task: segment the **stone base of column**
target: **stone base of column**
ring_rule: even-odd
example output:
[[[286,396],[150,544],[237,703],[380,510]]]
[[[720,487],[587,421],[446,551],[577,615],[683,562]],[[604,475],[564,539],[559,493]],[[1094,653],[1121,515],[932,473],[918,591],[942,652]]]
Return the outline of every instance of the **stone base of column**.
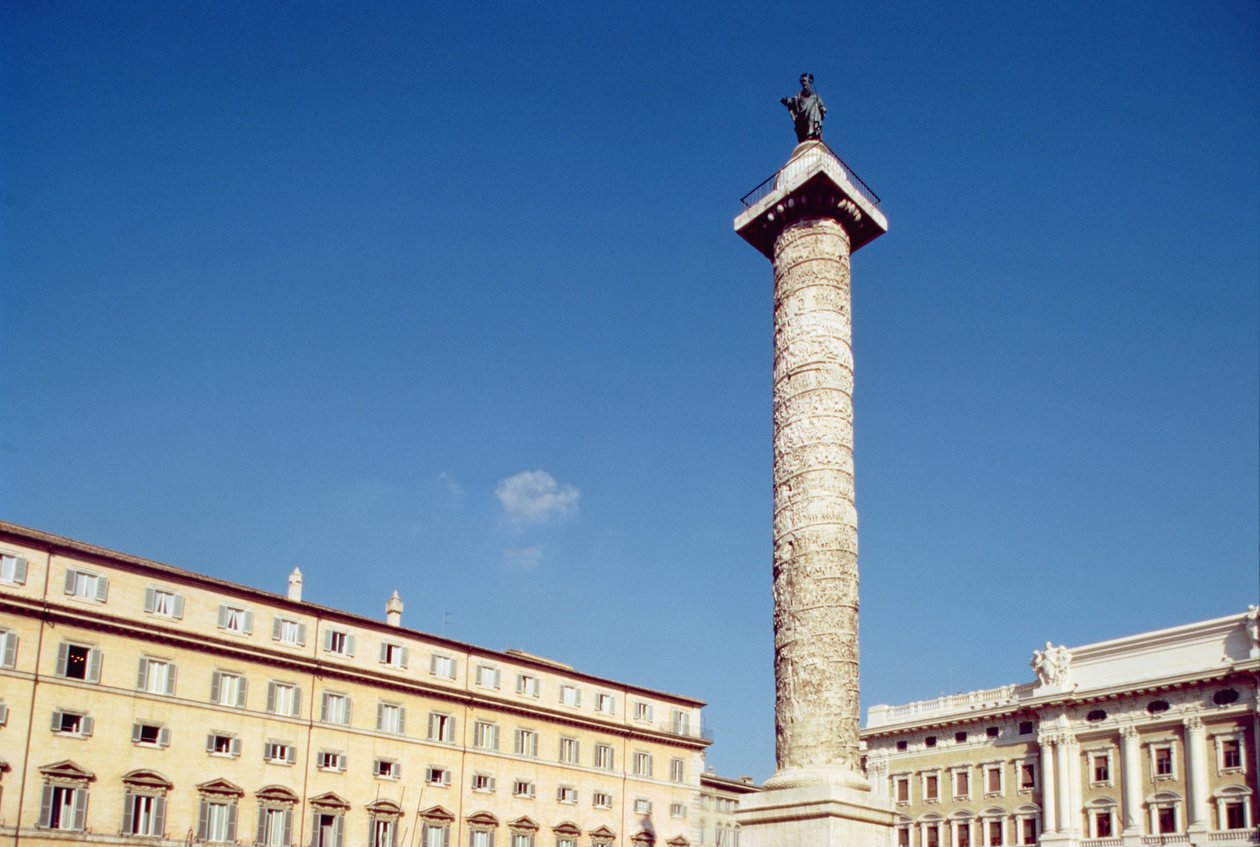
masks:
[[[737,813],[741,847],[881,847],[891,847],[895,814],[891,805],[870,793],[834,784],[816,784],[789,788],[774,788],[741,797]]]

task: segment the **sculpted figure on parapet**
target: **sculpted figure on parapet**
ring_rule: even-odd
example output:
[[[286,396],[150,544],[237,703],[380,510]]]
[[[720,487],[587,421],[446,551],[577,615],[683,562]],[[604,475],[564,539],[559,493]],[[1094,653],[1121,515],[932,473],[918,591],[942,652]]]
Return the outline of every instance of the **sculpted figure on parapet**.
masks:
[[[1046,642],[1044,649],[1034,651],[1030,664],[1037,676],[1040,685],[1057,685],[1063,683],[1066,679],[1072,656],[1065,646],[1054,647],[1050,642]]]
[[[1260,606],[1254,605],[1249,605],[1246,614],[1246,626],[1252,649],[1260,647]]]
[[[826,108],[820,96],[813,90],[814,76],[810,73],[803,73],[800,78],[801,92],[791,97],[781,98],[781,102],[788,110],[793,120],[797,138],[799,143],[809,140],[821,140],[822,125],[826,112]]]

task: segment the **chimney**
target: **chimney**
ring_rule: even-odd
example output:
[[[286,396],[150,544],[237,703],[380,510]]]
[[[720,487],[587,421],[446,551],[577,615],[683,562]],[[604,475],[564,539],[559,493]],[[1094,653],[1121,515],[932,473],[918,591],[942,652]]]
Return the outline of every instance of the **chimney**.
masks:
[[[401,618],[404,606],[396,589],[386,604],[386,624],[393,627],[399,627],[401,624]]]
[[[303,578],[301,572],[296,566],[288,578],[288,590],[287,595],[289,600],[296,601],[301,601],[302,597],[302,586]]]

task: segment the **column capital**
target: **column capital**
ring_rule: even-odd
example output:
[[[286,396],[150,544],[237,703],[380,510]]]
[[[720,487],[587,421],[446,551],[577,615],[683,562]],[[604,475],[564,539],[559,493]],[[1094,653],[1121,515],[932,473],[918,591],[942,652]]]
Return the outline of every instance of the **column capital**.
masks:
[[[1189,715],[1183,719],[1183,724],[1188,731],[1195,732],[1201,732],[1204,728],[1202,718],[1196,714],[1194,715]]]
[[[1136,741],[1139,736],[1138,728],[1132,724],[1123,724],[1119,729],[1119,733],[1122,739],[1132,741]]]

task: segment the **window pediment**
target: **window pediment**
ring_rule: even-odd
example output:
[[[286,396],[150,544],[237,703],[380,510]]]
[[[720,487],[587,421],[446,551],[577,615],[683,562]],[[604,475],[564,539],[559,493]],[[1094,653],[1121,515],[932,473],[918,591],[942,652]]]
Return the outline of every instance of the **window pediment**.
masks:
[[[198,785],[196,790],[203,794],[209,794],[239,797],[243,796],[245,792],[240,787],[225,779],[215,779]]]
[[[440,805],[432,807],[420,813],[421,818],[430,823],[452,823],[455,819],[455,815]]]
[[[477,827],[488,828],[498,827],[499,823],[498,819],[492,814],[486,811],[479,811],[466,818],[466,822],[471,826]]]
[[[582,830],[571,821],[566,821],[559,824],[553,828],[553,832],[558,836],[562,837],[575,838],[580,837]]]
[[[519,831],[523,833],[530,833],[535,832],[539,829],[539,825],[527,816],[523,816],[508,823],[509,828],[514,831]]]
[[[327,792],[310,799],[310,802],[312,806],[328,809],[346,811],[350,810],[350,804],[343,798],[334,792]]]
[[[95,779],[95,774],[67,759],[39,768],[40,773],[46,777],[69,780],[82,781],[91,781]]]
[[[616,837],[614,832],[606,826],[601,825],[601,826],[591,832],[589,836],[593,839],[604,839],[608,840],[613,839]]]
[[[128,772],[122,778],[124,785],[159,790],[169,790],[174,786],[171,782],[155,771],[139,769]]]
[[[690,842],[683,836],[679,835],[669,840],[667,843],[671,847],[688,847]]]
[[[381,799],[367,805],[367,808],[370,813],[377,815],[381,815],[402,816],[402,810],[398,804],[392,801]]]
[[[273,785],[262,788],[255,794],[260,800],[278,803],[296,804],[299,799],[295,793],[286,787],[278,785]]]

